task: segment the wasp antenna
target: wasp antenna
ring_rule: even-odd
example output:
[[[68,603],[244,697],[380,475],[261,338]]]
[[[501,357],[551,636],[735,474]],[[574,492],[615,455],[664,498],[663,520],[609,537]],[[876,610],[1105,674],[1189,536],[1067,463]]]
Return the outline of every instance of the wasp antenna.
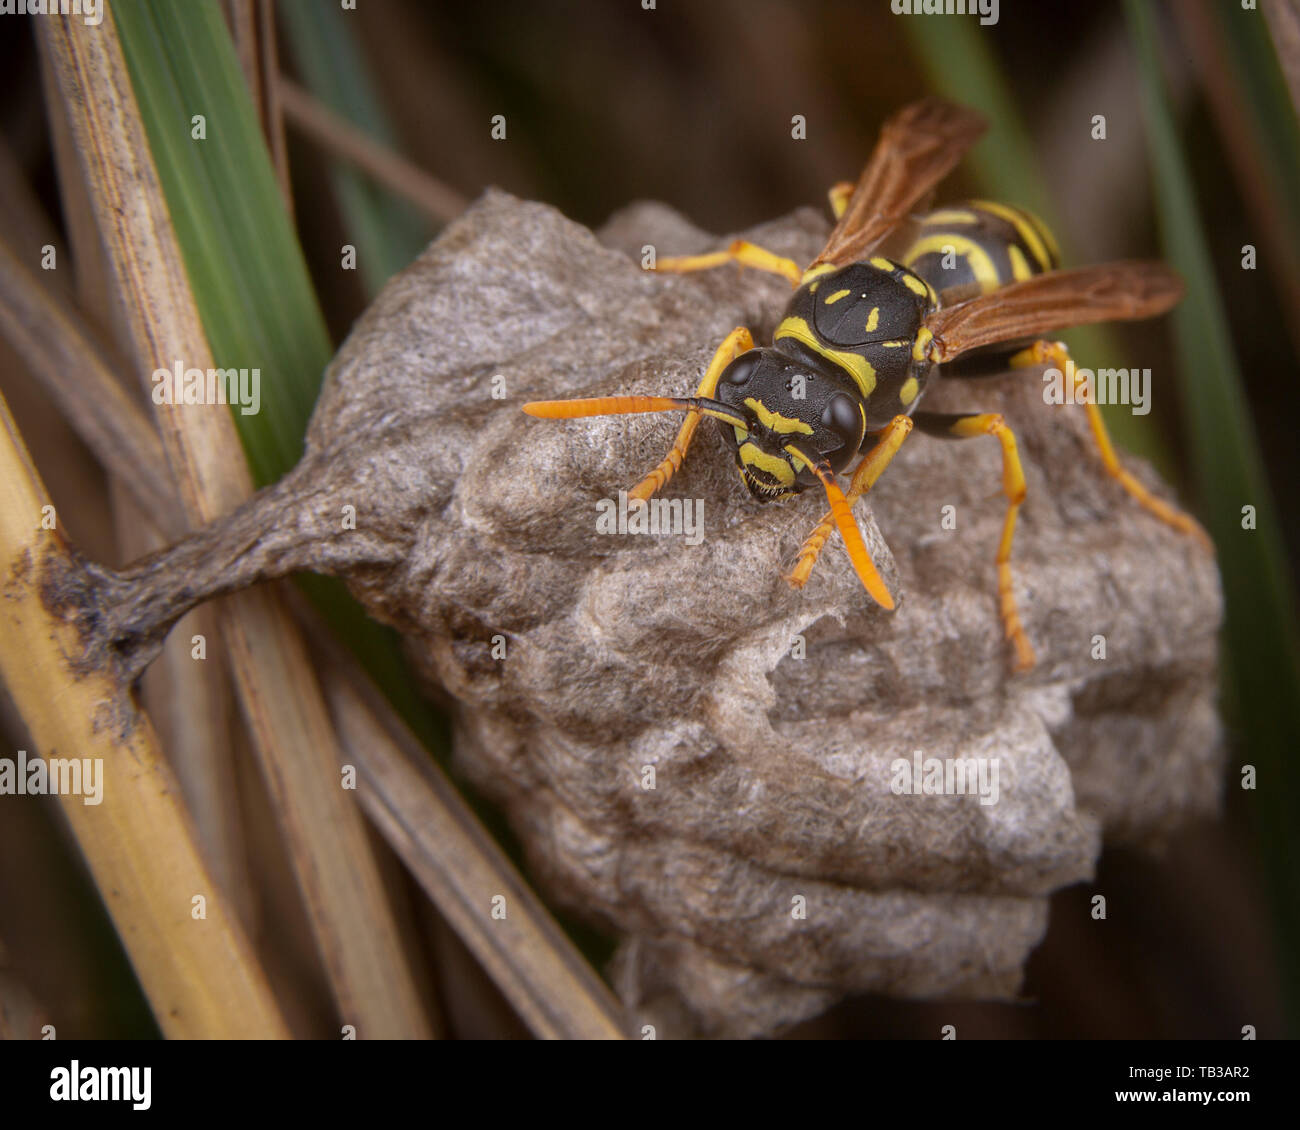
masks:
[[[700,412],[705,415],[748,431],[751,425],[750,421],[744,415],[725,403],[706,397],[693,397],[687,402],[689,407]]]
[[[736,426],[748,429],[749,423],[744,416],[724,403],[704,397],[678,398],[637,396],[614,396],[597,398],[528,402],[521,407],[524,412],[535,417],[557,419],[688,410],[693,410]]]
[[[833,518],[857,574],[867,592],[886,610],[894,610],[895,603],[874,565],[846,498],[835,480],[833,471],[825,460],[816,461],[793,445],[786,445],[785,450],[803,462],[821,482],[825,490]]]
[[[692,407],[691,401],[681,398],[638,396],[616,396],[581,399],[527,402],[521,407],[524,412],[535,417],[556,419],[577,418],[596,416],[660,412],[688,409]]]

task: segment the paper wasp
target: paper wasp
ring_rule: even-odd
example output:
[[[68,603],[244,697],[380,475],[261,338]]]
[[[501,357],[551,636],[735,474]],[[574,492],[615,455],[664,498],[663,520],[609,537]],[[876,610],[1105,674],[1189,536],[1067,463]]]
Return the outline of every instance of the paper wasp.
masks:
[[[1128,261],[1061,271],[1055,241],[1041,221],[1022,209],[980,200],[914,216],[910,213],[950,171],[987,126],[977,113],[933,97],[905,108],[888,121],[860,180],[830,190],[837,222],[824,248],[807,268],[742,240],[716,253],[659,260],[659,271],[695,271],[730,262],[783,275],[797,288],[768,348],[755,348],[748,329],[737,328],[722,342],[693,397],[618,396],[527,403],[523,411],[545,419],[681,410],[688,414],[668,455],[628,495],[648,501],[680,467],[702,415],[718,419],[748,489],[760,500],[783,499],[821,483],[831,507],[804,542],[788,581],[803,586],[832,529],[839,530],[856,573],[871,596],[887,610],[895,606],[867,551],[849,506],[874,484],[913,427],[946,439],[990,435],[1001,444],[1006,513],[996,559],[1000,613],[1019,671],[1036,662],[1014,601],[1010,559],[1017,514],[1027,492],[1014,434],[997,413],[941,414],[917,410],[928,384],[946,364],[945,376],[973,376],[1049,363],[1073,375],[1064,344],[1036,339],[1050,331],[1099,321],[1150,318],[1167,312],[1183,295],[1182,281],[1161,263]],[[1096,403],[1083,395],[1103,467],[1144,507],[1165,522],[1204,541],[1206,537],[1194,520],[1151,494],[1118,461]],[[895,260],[872,253],[905,223],[913,234]],[[862,452],[846,491],[835,481]]]

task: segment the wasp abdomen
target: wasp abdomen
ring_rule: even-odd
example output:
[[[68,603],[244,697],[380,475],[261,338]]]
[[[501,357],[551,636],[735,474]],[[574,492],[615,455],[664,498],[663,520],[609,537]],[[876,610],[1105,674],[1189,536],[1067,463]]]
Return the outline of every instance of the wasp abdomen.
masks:
[[[930,212],[918,219],[916,232],[900,259],[937,291],[943,306],[1058,268],[1059,252],[1054,236],[1042,221],[1025,209],[989,201],[971,201]]]

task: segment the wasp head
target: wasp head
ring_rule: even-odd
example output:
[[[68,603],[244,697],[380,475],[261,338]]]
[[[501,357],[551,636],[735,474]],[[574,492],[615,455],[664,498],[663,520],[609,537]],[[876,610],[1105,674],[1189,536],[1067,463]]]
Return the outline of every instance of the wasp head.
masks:
[[[843,470],[858,451],[865,433],[865,414],[860,399],[835,372],[799,361],[773,349],[753,349],[736,358],[720,376],[716,398],[745,420],[744,425],[718,420],[724,436],[733,450],[741,476],[753,496],[764,502],[787,498],[820,482],[802,456],[825,459],[836,472]]]

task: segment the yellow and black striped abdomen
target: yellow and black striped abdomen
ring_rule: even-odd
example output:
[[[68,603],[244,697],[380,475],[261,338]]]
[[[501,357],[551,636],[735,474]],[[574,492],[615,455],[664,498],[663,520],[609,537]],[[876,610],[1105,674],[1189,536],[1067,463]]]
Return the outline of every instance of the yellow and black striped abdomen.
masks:
[[[930,212],[919,218],[913,239],[900,258],[903,263],[927,281],[939,295],[944,306],[1059,267],[1059,252],[1054,238],[1042,221],[1025,209],[988,201],[970,201]]]

